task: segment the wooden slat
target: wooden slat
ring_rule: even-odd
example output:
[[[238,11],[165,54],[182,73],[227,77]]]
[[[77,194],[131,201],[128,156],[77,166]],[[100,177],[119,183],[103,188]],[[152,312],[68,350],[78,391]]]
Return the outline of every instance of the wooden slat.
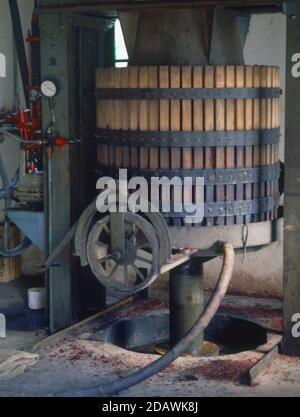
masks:
[[[104,125],[102,107],[103,103],[100,100],[96,102],[96,106],[97,128],[103,128]],[[96,88],[101,88],[103,85],[103,72],[102,68],[98,68],[96,71]],[[100,166],[104,164],[104,160],[103,155],[104,154],[102,145],[98,145],[97,148],[97,162]]]
[[[170,127],[172,131],[181,131],[181,105],[180,100],[172,100],[170,106],[171,106],[170,110],[171,114]],[[170,67],[170,84],[171,88],[180,88],[180,82],[181,76],[180,71],[180,67],[176,66]],[[181,169],[181,148],[171,148],[171,169]]]
[[[251,99],[247,99],[245,102],[245,130],[253,130],[253,104]],[[245,66],[245,87],[253,87],[253,67],[249,66]],[[252,167],[252,161],[253,151],[252,146],[247,146],[245,150],[245,167],[250,168]],[[248,200],[252,199],[252,184],[245,184],[245,199]],[[245,222],[247,223],[251,222],[251,215],[247,215],[249,216],[245,216]]]
[[[214,114],[215,114],[214,107],[214,100],[204,100],[204,131],[211,131],[215,129],[215,125]],[[214,66],[206,66],[204,70],[204,87],[209,88],[214,88]],[[205,169],[213,169],[215,166],[215,153],[212,148],[206,148],[204,157],[205,163]],[[210,202],[214,201],[214,186],[206,186],[206,194],[205,201]],[[207,226],[214,226],[214,218],[206,218]]]
[[[225,100],[221,99],[216,101],[216,131],[225,131],[225,117],[226,113]],[[215,86],[218,88],[224,88],[226,84],[225,79],[225,66],[217,66],[215,70]],[[225,148],[216,148],[216,168],[221,169],[225,169]],[[216,187],[216,198],[218,202],[225,201],[225,186],[221,185]],[[224,225],[225,221],[224,217],[219,217],[217,220],[217,225]]]
[[[107,103],[107,109],[106,113],[107,121],[107,127],[111,129],[115,129],[116,127],[116,118],[114,100],[108,100]],[[108,148],[108,163],[111,167],[115,165],[115,146],[113,145],[109,145]],[[114,68],[107,68],[106,71],[107,77],[107,81],[106,81],[109,87],[110,88],[114,88]]]
[[[236,130],[245,130],[245,100],[236,100]],[[245,87],[245,79],[244,66],[236,66],[236,87],[241,88]],[[236,152],[236,168],[240,168],[244,167],[244,161],[245,153],[243,147],[237,147]],[[236,199],[239,201],[244,199],[244,185],[238,184],[236,187]],[[244,223],[244,216],[236,216],[236,224],[240,224]]]
[[[203,131],[203,100],[195,100],[193,104],[193,131]],[[193,70],[193,88],[203,88],[203,68],[200,66],[195,66]],[[194,149],[194,169],[204,169],[204,152],[203,148],[198,147]]]
[[[170,104],[170,129],[173,131],[181,131],[181,105],[180,100],[172,100]],[[179,66],[170,67],[170,88],[180,88],[181,78],[181,70]],[[171,156],[171,169],[181,169],[181,148],[172,148],[170,158]],[[174,189],[173,197],[173,201],[182,201],[182,189]],[[174,226],[181,226],[181,220],[179,219],[173,219]]]
[[[159,131],[159,102],[152,100],[149,104],[149,130],[154,131]],[[150,169],[159,169],[159,155],[158,148],[150,148],[149,155],[149,165]],[[158,88],[158,67],[149,67],[149,88]]]
[[[170,104],[169,100],[161,100],[159,107],[159,116],[160,118],[159,123],[160,131],[168,131],[170,128]],[[170,83],[169,76],[169,69],[166,65],[159,68],[159,88],[169,88]],[[160,148],[160,169],[170,169],[169,152],[169,148]],[[171,198],[165,195],[160,195],[161,202],[166,198]]]
[[[192,131],[192,100],[182,100],[182,131]],[[182,167],[184,170],[188,170],[192,169],[192,149],[189,147],[184,147],[182,153]],[[192,72],[190,66],[183,66],[182,69],[182,88],[192,88]],[[193,189],[189,186],[184,186],[184,202],[188,204],[192,204],[193,200]]]
[[[115,129],[120,130],[122,127],[122,100],[114,100],[114,104],[115,124]],[[115,146],[115,163],[117,168],[121,168],[123,163],[123,148],[119,146]],[[115,68],[113,73],[114,81],[114,88],[121,88],[122,86],[121,76],[122,70],[121,68]]]
[[[130,126],[129,114],[130,106],[129,101],[125,100],[122,100],[122,123],[121,128],[124,130],[128,130]],[[129,73],[129,68],[123,68],[121,74],[121,87],[124,88],[129,88],[130,86]],[[130,149],[127,145],[126,147],[123,147],[123,166],[124,168],[128,168],[130,163]]]
[[[149,130],[149,100],[140,100],[139,103],[140,110],[139,115],[139,125],[140,129],[145,131]],[[149,88],[149,71],[148,67],[139,67],[139,88],[143,89],[144,88]],[[145,147],[140,147],[140,168],[145,169],[149,168],[149,149]]]
[[[266,129],[267,127],[268,121],[268,115],[267,100],[265,99],[261,99],[260,114],[261,119],[260,126],[261,129]],[[261,86],[263,87],[267,87],[268,82],[267,81],[267,66],[264,66],[260,68],[261,74]],[[266,163],[267,151],[267,146],[263,145],[261,145],[260,160],[260,165],[265,165]],[[263,183],[260,187],[261,192],[260,193],[261,196],[268,194],[268,188],[267,184]],[[263,214],[262,213],[261,219],[263,220],[268,218],[268,216]]]
[[[278,126],[278,99],[272,99],[272,128],[277,128]],[[275,67],[272,67],[272,87],[278,87],[278,81],[279,71],[278,67],[273,66]],[[279,145],[271,145],[270,148],[270,164],[274,164],[277,162],[276,159],[276,149]],[[275,195],[278,188],[278,184],[277,180],[270,182],[270,195]],[[277,217],[277,209],[274,209],[271,213],[270,220],[272,220]]]
[[[203,100],[195,100],[193,103],[193,131],[203,131]],[[195,169],[204,169],[204,149],[200,147],[193,148],[193,165]],[[203,88],[203,67],[199,66],[195,66],[193,69],[193,88]],[[197,223],[196,226],[200,226],[202,225]],[[195,199],[196,203],[198,201]]]
[[[97,127],[102,128],[106,128],[106,103],[99,100],[97,103]],[[98,155],[97,159],[99,164],[102,165],[108,165],[108,146],[106,145],[99,145],[97,151]],[[106,86],[106,82],[105,69],[101,68],[97,70],[96,80],[96,84],[97,88],[101,88]]]
[[[129,121],[131,130],[137,130],[139,127],[139,104],[138,100],[130,100],[129,103],[130,114]],[[139,76],[137,67],[129,67],[129,76],[130,88],[139,88]],[[138,168],[139,164],[138,159],[138,151],[137,147],[131,147],[130,158],[130,168]]]
[[[261,99],[253,99],[253,129],[260,129],[261,123]],[[260,167],[261,162],[265,160],[265,148],[258,145],[253,147],[253,167]],[[261,78],[260,74],[261,70],[259,66],[254,66],[253,71],[253,87],[261,87]],[[255,183],[253,186],[253,198],[258,198],[261,194],[263,197],[264,191],[264,184],[259,184]],[[259,221],[260,217],[259,215],[254,215],[254,221]]]
[[[170,104],[169,100],[160,100],[160,131],[168,131],[170,128],[170,117],[169,119]],[[161,66],[159,69],[159,84],[160,88],[169,88],[169,68],[166,66]],[[160,169],[169,169],[170,164],[169,161],[169,149],[165,148],[160,148]]]
[[[270,128],[276,127],[275,126],[275,119],[276,115],[275,110],[275,99],[270,99]],[[272,155],[274,150],[272,145],[267,145],[266,148],[266,164],[269,165],[273,163],[273,155]],[[269,66],[267,79],[268,83],[268,87],[272,87],[275,85],[275,81],[273,75],[273,68],[275,67],[270,67]],[[268,182],[266,186],[267,188],[267,195],[271,195],[272,193],[272,182]]]
[[[235,130],[235,100],[226,100],[226,130]],[[226,168],[235,168],[235,147],[226,147]],[[231,66],[226,66],[226,87],[235,87],[235,67],[230,65]],[[233,185],[226,185],[226,201],[234,201],[235,186]],[[229,225],[234,224],[234,217],[227,217],[226,224]]]

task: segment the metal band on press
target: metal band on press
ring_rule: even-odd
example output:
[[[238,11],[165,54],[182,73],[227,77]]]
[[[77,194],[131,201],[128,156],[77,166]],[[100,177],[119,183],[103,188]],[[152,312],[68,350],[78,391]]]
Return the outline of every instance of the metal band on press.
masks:
[[[122,146],[162,147],[221,147],[244,146],[267,145],[278,144],[280,139],[280,128],[273,129],[251,130],[219,131],[163,131],[118,130],[104,129],[97,129],[95,137],[99,140],[99,144]]]
[[[196,184],[196,178],[204,178],[204,186],[225,185],[259,183],[273,181],[277,180],[280,175],[280,165],[278,164],[269,165],[255,168],[216,169],[198,170],[160,170],[136,169],[128,169],[128,178],[133,177],[143,177],[150,181],[154,176],[159,178],[166,177],[172,180],[174,177],[178,177],[183,180],[186,178],[192,178],[194,184]],[[99,167],[97,172],[102,175],[107,175],[118,179],[118,168],[114,167]]]
[[[205,203],[204,206],[204,218],[221,217],[226,217],[239,216],[260,214],[260,213],[272,211],[278,206],[279,198],[276,194],[275,196],[271,196],[259,198],[251,200],[221,202]],[[181,213],[174,212],[166,213],[162,213],[164,217],[173,218],[183,218],[187,216],[193,216],[193,212],[194,206],[190,205],[190,207],[184,206],[187,210]]]
[[[96,90],[96,98],[100,100],[174,100],[223,99],[240,99],[279,98],[282,92],[281,88],[273,87],[248,87],[246,88],[143,88],[100,88]]]

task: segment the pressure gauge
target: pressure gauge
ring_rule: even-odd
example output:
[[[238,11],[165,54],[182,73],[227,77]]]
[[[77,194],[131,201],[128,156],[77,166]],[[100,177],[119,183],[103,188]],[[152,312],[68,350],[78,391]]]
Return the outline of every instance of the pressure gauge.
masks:
[[[41,85],[41,91],[44,96],[50,98],[54,97],[57,93],[57,87],[54,82],[53,82],[49,80],[45,80]]]

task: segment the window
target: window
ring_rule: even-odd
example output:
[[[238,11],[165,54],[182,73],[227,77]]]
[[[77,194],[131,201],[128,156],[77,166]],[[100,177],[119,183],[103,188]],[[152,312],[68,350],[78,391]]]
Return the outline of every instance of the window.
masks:
[[[0,53],[0,76],[1,78],[5,78],[6,76],[6,58],[4,54]]]
[[[117,20],[115,26],[115,66],[118,68],[123,68],[128,66],[128,62],[129,58],[122,30],[121,25],[119,20]]]

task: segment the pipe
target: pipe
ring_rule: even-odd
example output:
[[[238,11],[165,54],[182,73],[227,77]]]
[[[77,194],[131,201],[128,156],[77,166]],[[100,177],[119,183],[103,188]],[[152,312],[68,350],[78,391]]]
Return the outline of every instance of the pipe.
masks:
[[[187,262],[171,271],[169,283],[170,292],[169,296],[170,304],[170,347],[174,346],[185,336],[195,323],[204,309],[203,266],[203,258],[199,257],[193,257]],[[200,356],[203,351],[203,341],[204,335],[202,334],[195,338],[185,353],[192,355]]]
[[[0,251],[0,256],[8,258],[9,257],[17,257],[22,255],[32,244],[32,243],[29,238],[25,237],[24,237],[23,241],[16,247],[14,249],[10,249],[2,251]]]
[[[0,135],[5,135],[11,139],[12,139],[20,143],[26,144],[41,145],[44,143],[40,140],[26,140],[21,138],[13,133],[8,129],[4,128],[0,128]]]
[[[203,314],[201,314],[197,321],[190,331],[185,335],[177,345],[172,348],[169,352],[141,370],[125,378],[111,383],[88,389],[79,389],[58,394],[59,396],[88,397],[109,396],[129,388],[140,383],[158,373],[175,361],[190,345],[194,339],[198,337],[207,327],[217,312],[227,291],[232,277],[234,262],[234,249],[232,244],[228,243],[223,243],[223,263],[222,268],[218,282],[213,294]]]

